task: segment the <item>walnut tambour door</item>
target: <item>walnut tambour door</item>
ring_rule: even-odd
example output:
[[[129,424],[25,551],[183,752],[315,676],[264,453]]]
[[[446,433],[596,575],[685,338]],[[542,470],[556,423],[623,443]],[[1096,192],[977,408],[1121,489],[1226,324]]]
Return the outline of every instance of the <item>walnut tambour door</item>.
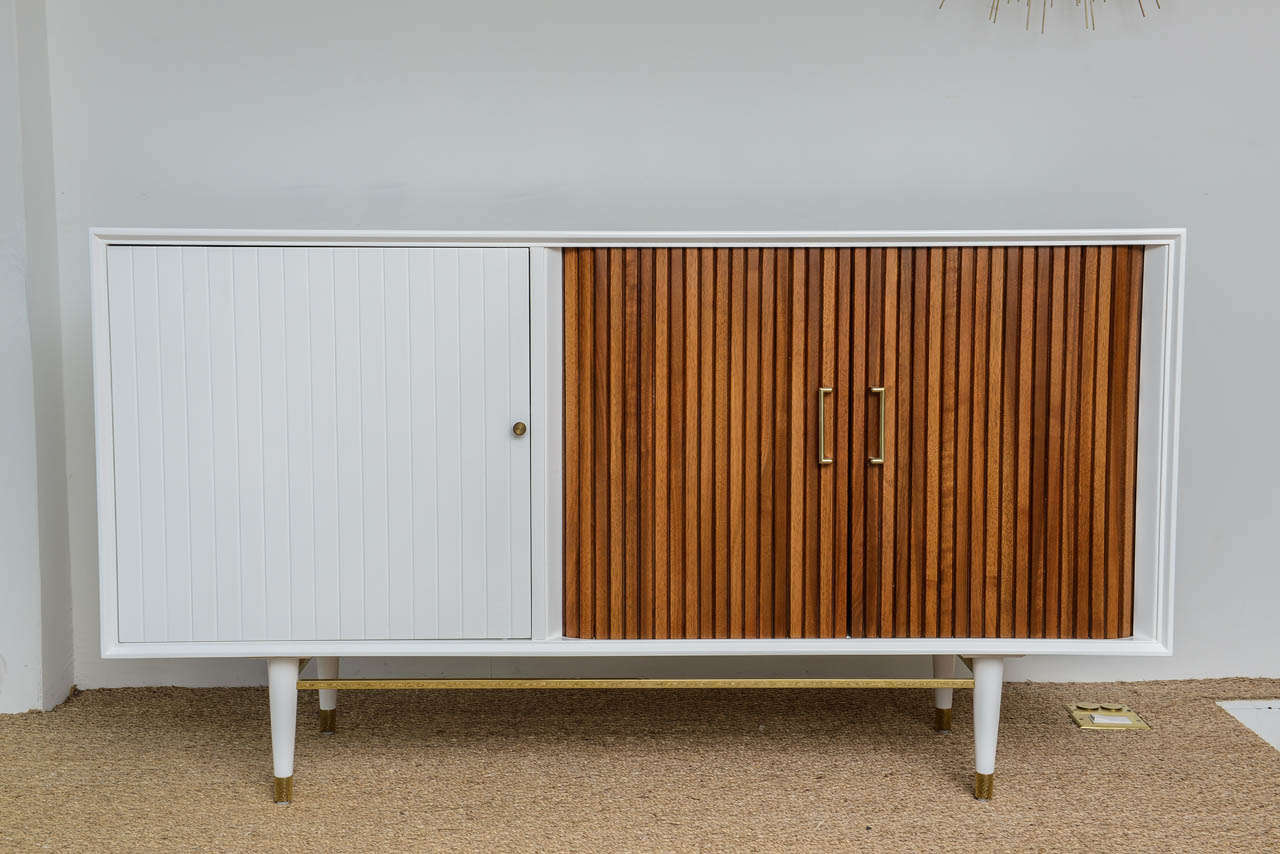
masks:
[[[1132,635],[1139,339],[1143,253],[1140,246],[866,249],[867,372],[885,389],[884,464],[867,468],[863,490],[850,500],[865,507],[860,545],[857,509],[852,511],[851,635],[875,637],[1120,637]],[[862,303],[863,250],[855,251],[854,316]]]
[[[851,252],[813,249],[673,249],[566,249],[564,256],[565,354],[565,634],[572,637],[623,638],[846,636],[849,629],[850,529],[848,524],[850,485],[866,463],[850,444],[850,411],[862,413],[866,395],[842,381],[852,357],[849,347]]]
[[[1138,340],[1143,256],[1139,247],[571,249],[564,252],[565,387],[564,634],[592,638],[836,637],[1120,637],[1132,634]]]

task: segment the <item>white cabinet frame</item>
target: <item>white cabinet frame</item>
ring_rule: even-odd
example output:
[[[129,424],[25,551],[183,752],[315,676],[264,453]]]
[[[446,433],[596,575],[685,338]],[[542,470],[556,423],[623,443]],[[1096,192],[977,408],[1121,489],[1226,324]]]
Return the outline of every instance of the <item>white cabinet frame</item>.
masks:
[[[113,658],[154,658],[312,656],[550,656],[847,655],[954,654],[980,656],[1043,654],[1168,655],[1172,650],[1174,575],[1183,304],[1187,231],[1181,228],[1078,230],[979,230],[820,232],[459,232],[98,228],[90,232],[94,360],[107,365],[109,349],[105,288],[108,245],[367,246],[465,246],[528,247],[531,251],[532,490],[533,602],[532,640],[179,642],[119,644],[116,621],[115,529],[110,377],[104,370],[95,372],[101,633],[102,655]],[[574,246],[876,246],[1111,245],[1142,245],[1146,248],[1141,341],[1135,574],[1134,637],[1119,639],[808,639],[586,640],[561,637],[561,538],[562,326],[559,248]]]

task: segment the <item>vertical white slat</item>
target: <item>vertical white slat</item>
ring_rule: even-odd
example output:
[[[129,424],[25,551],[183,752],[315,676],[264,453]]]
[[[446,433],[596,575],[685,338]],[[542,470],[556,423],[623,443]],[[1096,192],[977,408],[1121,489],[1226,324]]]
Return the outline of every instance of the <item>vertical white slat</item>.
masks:
[[[412,469],[411,473],[413,622],[411,636],[417,638],[440,638],[438,556],[439,550],[437,452],[437,330],[435,268],[436,250],[415,248],[408,251],[409,274],[408,293],[410,388],[411,405]]]
[[[365,617],[364,638],[389,638],[388,545],[387,455],[386,326],[383,249],[363,248],[358,251],[361,389],[361,434],[363,490]]]
[[[207,249],[207,294],[210,310],[212,440],[211,461],[214,473],[214,495],[213,518],[217,640],[241,640],[244,636],[241,610],[240,507],[240,483],[238,453],[238,409],[235,325],[236,306],[231,249],[218,247]]]
[[[461,418],[464,381],[460,356],[460,297],[460,250],[439,249],[434,251],[435,310],[433,335],[437,377],[435,420],[437,435],[434,451],[436,459],[436,474],[438,598],[438,631],[441,638],[463,638],[464,581],[463,522],[466,512],[463,504],[463,472],[468,471],[462,457],[463,425]]]
[[[163,569],[166,590],[164,641],[188,641],[192,639],[191,567],[190,532],[191,527],[188,448],[190,444],[187,419],[188,399],[186,326],[181,248],[161,247],[155,250],[156,306],[162,435],[160,439],[161,469],[163,476],[163,541],[165,549]]]
[[[286,326],[283,249],[276,247],[257,248],[260,356],[261,366],[263,506],[265,618],[265,638],[275,640],[292,638],[292,559],[290,543],[290,470],[288,409],[289,385],[287,377]]]
[[[283,250],[283,276],[285,419],[287,438],[285,457],[287,464],[287,538],[290,564],[289,585],[290,639],[316,639],[315,589],[316,531],[314,524],[313,492],[312,351],[310,328],[312,305],[308,275],[308,249],[292,247]]]
[[[510,596],[510,637],[530,637],[532,630],[532,567],[531,482],[532,442],[527,434],[523,439],[508,441],[506,446],[508,465],[510,506],[507,531],[501,533],[510,541],[510,560],[505,583]],[[510,249],[505,252],[508,262],[505,298],[507,302],[509,323],[507,342],[510,421],[522,420],[531,424],[531,429],[546,430],[548,425],[532,425],[531,412],[530,284],[529,249]]]
[[[133,256],[130,247],[110,247],[108,251],[108,298],[115,467],[116,555],[118,630],[120,642],[139,642],[144,640],[142,556],[142,526],[140,447],[134,313]]]
[[[460,400],[459,410],[460,430],[461,497],[462,634],[463,638],[484,638],[487,634],[488,543],[486,537],[486,523],[489,464],[485,418],[485,385],[488,361],[491,357],[485,326],[484,250],[467,249],[460,251],[459,305],[458,309]]]
[[[315,584],[314,592],[315,636],[322,639],[341,638],[340,616],[339,558],[340,554],[338,420],[337,413],[336,306],[334,251],[327,247],[306,250],[308,280],[310,297],[309,331],[311,343],[311,425],[312,455],[310,460],[311,492],[315,538],[314,548]]]
[[[361,385],[360,302],[357,251],[350,248],[337,248],[334,254],[336,405],[336,456],[338,463],[338,553],[340,637],[357,639],[365,636],[364,523],[364,492],[362,438],[362,414],[364,404]]]
[[[483,300],[482,314],[484,353],[482,362],[484,373],[479,384],[482,408],[480,433],[483,438],[483,462],[484,494],[483,516],[485,595],[484,608],[486,637],[511,637],[511,540],[510,536],[511,486],[510,445],[528,443],[511,432],[510,386],[510,336],[507,251],[500,249],[480,249],[483,280],[479,287]]]
[[[204,247],[182,247],[180,256],[183,327],[187,437],[188,513],[189,528],[188,555],[190,586],[191,640],[212,641],[218,638],[214,521],[215,517],[215,476],[213,424],[211,319],[208,274],[208,249]]]
[[[235,308],[235,377],[238,423],[236,450],[239,471],[240,507],[239,523],[240,531],[241,620],[245,639],[254,640],[266,637],[266,595],[264,509],[264,428],[263,419],[261,297],[259,282],[259,251],[252,248],[236,248],[231,251]]]
[[[413,637],[415,590],[413,572],[413,512],[411,491],[414,457],[414,446],[411,422],[413,388],[410,381],[409,250],[399,248],[385,250],[383,259],[386,379],[388,578],[389,613],[388,634],[390,638],[405,639]]]
[[[167,579],[165,570],[166,550],[163,394],[161,384],[160,325],[156,249],[152,247],[134,247],[133,252],[134,321],[134,343],[136,363],[140,493],[144,635],[146,642],[161,642],[167,639]]]

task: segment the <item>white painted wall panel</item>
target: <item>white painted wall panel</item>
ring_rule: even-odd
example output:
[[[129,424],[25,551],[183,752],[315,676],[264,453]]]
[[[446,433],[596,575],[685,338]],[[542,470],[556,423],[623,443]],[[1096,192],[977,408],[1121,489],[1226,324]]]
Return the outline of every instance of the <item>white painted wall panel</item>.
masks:
[[[114,450],[119,641],[128,642],[478,638],[528,637],[531,628],[530,443],[511,434],[512,423],[529,418],[528,251],[487,249],[111,246],[106,267]]]

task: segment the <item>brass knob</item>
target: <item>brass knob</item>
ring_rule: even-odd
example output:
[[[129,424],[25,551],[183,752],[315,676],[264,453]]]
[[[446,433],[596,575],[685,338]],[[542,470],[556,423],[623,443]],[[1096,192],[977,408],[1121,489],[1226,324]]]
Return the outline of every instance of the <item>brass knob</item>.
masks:
[[[512,428],[512,431],[515,436],[520,437],[524,436],[527,431],[527,426],[525,422],[521,421],[516,421]]]

